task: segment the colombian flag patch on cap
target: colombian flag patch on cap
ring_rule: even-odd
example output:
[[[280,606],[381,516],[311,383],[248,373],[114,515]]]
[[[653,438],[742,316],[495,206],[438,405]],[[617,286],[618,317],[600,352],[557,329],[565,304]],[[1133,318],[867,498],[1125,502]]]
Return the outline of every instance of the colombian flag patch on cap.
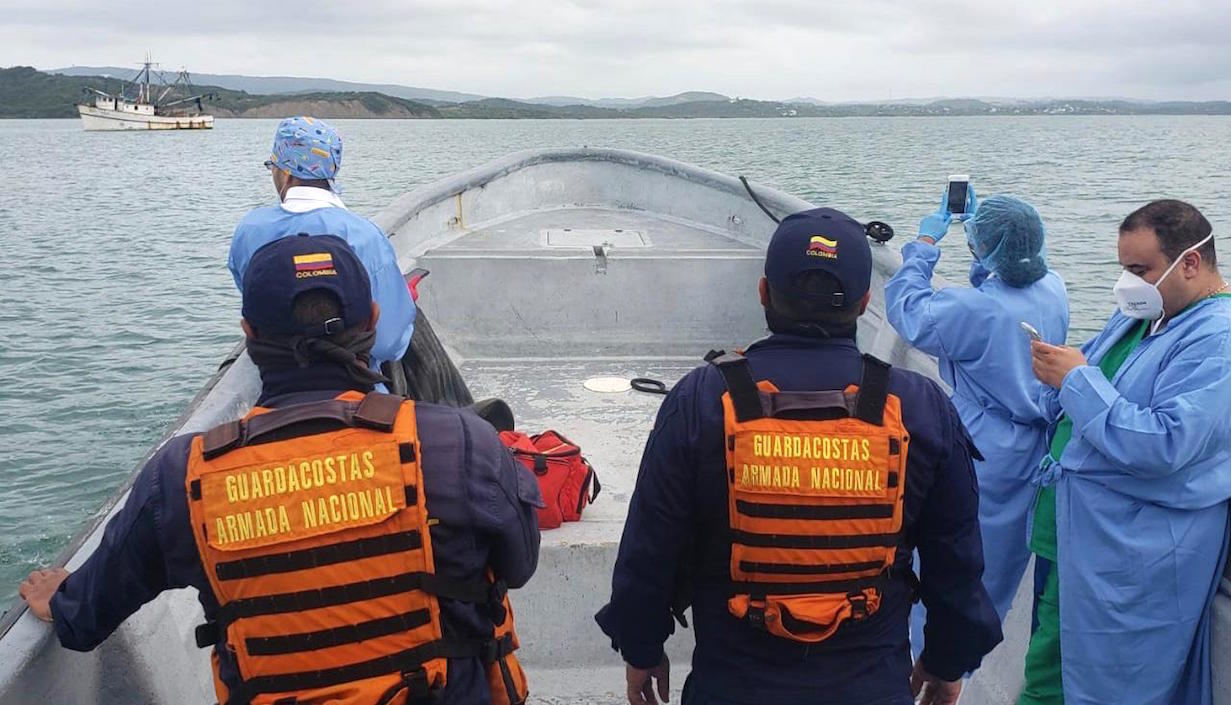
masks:
[[[308,254],[293,256],[293,261],[297,278],[336,275],[332,255],[328,253],[312,253]]]
[[[837,254],[838,241],[818,235],[811,237],[808,249],[808,255],[821,256],[835,258]]]

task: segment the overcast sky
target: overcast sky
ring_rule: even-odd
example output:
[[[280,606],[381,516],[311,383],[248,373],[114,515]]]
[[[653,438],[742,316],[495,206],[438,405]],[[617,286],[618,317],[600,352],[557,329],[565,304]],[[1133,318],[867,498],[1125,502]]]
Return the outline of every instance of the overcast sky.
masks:
[[[168,69],[186,66],[191,72],[307,76],[408,85],[510,97],[557,95],[626,97],[706,90],[742,97],[774,99],[808,96],[834,101],[945,96],[1120,96],[1159,99],[1229,99],[1231,90],[1231,0],[1033,0],[1027,3],[992,0],[539,0],[300,0],[294,4],[271,0],[143,1],[0,0],[0,66],[132,65],[148,51]]]

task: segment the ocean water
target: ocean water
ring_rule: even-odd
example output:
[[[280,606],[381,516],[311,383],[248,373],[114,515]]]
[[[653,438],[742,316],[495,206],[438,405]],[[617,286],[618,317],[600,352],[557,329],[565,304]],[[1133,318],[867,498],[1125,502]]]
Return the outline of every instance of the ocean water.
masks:
[[[232,228],[247,209],[276,200],[264,167],[274,120],[220,120],[212,133],[85,133],[76,120],[0,122],[0,149],[8,168],[0,183],[0,328],[0,610],[14,597],[17,583],[30,569],[50,562],[123,480],[216,367],[238,337],[239,298],[224,264]],[[340,182],[349,207],[368,216],[413,187],[521,149],[570,146],[617,147],[656,153],[775,186],[818,204],[836,206],[861,219],[885,220],[907,237],[923,215],[936,207],[948,173],[971,173],[978,194],[1016,194],[1035,204],[1047,224],[1050,262],[1067,280],[1072,301],[1071,344],[1089,339],[1113,309],[1111,286],[1118,275],[1114,246],[1118,221],[1137,206],[1157,197],[1180,197],[1200,207],[1221,235],[1231,222],[1231,117],[975,117],[965,118],[559,121],[336,121],[347,142]],[[959,229],[943,242],[942,274],[962,282],[969,259]]]

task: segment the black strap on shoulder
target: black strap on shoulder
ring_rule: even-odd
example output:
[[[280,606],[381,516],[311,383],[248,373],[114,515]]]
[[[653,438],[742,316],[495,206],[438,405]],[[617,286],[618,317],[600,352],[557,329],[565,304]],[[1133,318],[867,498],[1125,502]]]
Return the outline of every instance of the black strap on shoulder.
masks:
[[[244,420],[232,421],[216,426],[205,433],[203,441],[203,454],[206,460],[211,460],[238,448],[254,444],[264,437],[301,424],[311,429],[306,435],[318,433],[319,429],[306,424],[316,421],[329,421],[345,427],[361,427],[387,433],[392,432],[401,406],[405,400],[397,396],[379,393],[369,393],[358,403],[334,399],[282,407]]]
[[[242,426],[240,421],[232,420],[209,429],[203,436],[203,449],[204,457],[208,460],[223,454],[239,446],[242,436]]]
[[[355,410],[353,417],[356,425],[386,432],[392,432],[398,414],[405,398],[383,393],[371,392],[366,395]]]
[[[865,353],[863,357],[863,371],[855,406],[854,417],[868,423],[880,426],[884,424],[884,410],[888,394],[891,365]]]
[[[761,401],[759,390],[751,372],[747,358],[737,353],[727,353],[709,360],[718,369],[724,380],[727,390],[731,397],[737,421],[742,422],[763,418],[765,414]]]

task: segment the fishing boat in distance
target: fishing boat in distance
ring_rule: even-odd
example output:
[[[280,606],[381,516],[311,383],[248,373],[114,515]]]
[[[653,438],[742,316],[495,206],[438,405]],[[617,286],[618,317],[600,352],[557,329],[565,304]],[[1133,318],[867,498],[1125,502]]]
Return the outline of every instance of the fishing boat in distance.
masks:
[[[194,94],[187,71],[181,70],[175,80],[169,83],[161,79],[154,84],[152,70],[156,65],[147,58],[136,76],[115,94],[95,89],[87,89],[93,96],[93,105],[76,105],[86,131],[212,129],[215,116],[204,113],[202,99],[210,98],[212,94]]]

